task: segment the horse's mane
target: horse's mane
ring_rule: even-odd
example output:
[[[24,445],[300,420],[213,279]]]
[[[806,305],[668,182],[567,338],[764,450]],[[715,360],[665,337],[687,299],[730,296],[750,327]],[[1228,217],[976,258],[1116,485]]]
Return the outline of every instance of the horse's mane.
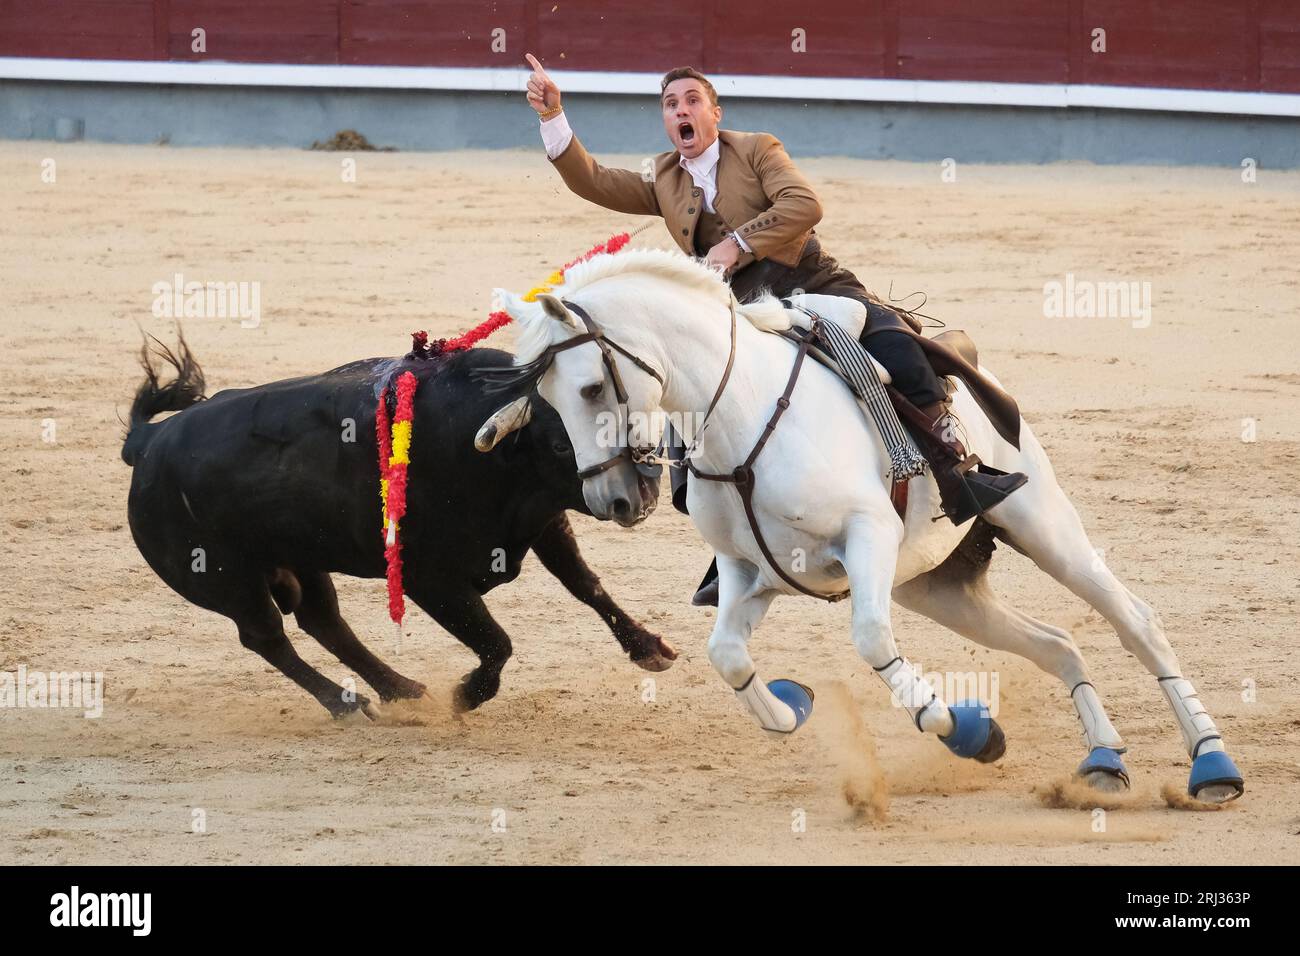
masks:
[[[623,274],[638,274],[662,278],[724,304],[729,303],[730,289],[720,270],[710,266],[702,259],[689,257],[679,252],[656,249],[634,249],[611,254],[600,254],[569,267],[564,274],[564,283],[550,290],[557,297],[569,296],[588,285]],[[565,337],[561,324],[546,317],[541,303],[526,301],[497,289],[498,298],[509,299],[508,310],[515,317],[519,330],[516,346],[516,365],[525,365],[535,361],[545,349]],[[779,299],[765,290],[757,299],[739,306],[737,312],[758,328],[767,331],[789,328],[789,319]]]

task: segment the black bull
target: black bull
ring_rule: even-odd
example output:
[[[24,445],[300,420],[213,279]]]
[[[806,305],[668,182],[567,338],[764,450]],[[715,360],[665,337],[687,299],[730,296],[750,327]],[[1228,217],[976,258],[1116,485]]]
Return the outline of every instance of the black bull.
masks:
[[[507,365],[510,354],[480,348],[430,360],[375,359],[357,362],[320,375],[225,391],[205,400],[203,374],[182,340],[178,351],[155,350],[174,370],[176,378],[162,385],[147,349],[141,354],[147,377],[134,399],[122,458],[134,468],[129,500],[129,525],[142,555],[161,578],[188,601],[233,619],[242,642],[310,693],[335,716],[372,709],[364,696],[347,691],[298,657],[284,630],[282,616],[292,613],[301,627],[387,700],[422,696],[425,686],[399,674],[364,647],[340,615],[330,572],[375,579],[385,576],[375,425],[378,387],[409,367],[417,375],[407,514],[401,525],[404,588],[410,599],[481,659],[458,689],[458,705],[472,709],[494,696],[512,648],[509,637],[490,615],[481,595],[516,577],[530,548],[572,595],[596,611],[634,662],[648,670],[664,670],[676,656],[671,646],[633,620],[608,596],[580,555],[564,510],[586,511],[572,450],[557,413],[536,398],[532,422],[485,454],[474,449],[475,430],[513,394],[486,396],[468,374],[475,367]],[[181,412],[155,424],[149,420],[164,411]]]

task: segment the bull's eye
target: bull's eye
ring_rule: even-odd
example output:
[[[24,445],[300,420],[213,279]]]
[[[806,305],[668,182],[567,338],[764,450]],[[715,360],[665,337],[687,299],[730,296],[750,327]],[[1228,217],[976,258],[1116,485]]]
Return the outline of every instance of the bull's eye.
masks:
[[[599,399],[603,392],[604,386],[603,382],[597,382],[584,386],[580,391],[581,396],[588,401],[595,401]]]

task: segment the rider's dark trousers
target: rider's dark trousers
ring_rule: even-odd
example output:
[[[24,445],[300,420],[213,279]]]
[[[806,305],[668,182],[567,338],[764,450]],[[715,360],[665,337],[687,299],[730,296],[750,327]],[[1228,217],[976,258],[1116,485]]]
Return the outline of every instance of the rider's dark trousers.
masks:
[[[889,371],[894,387],[915,404],[923,406],[944,400],[947,393],[921,348],[906,331],[906,323],[895,311],[873,300],[857,277],[822,249],[815,233],[809,240],[799,263],[792,268],[769,259],[756,261],[733,275],[728,281],[740,302],[754,298],[765,288],[781,298],[800,290],[807,293],[839,295],[856,299],[867,305],[868,317],[860,341],[875,358]]]
[[[946,399],[946,392],[920,346],[910,334],[890,329],[881,330],[871,335],[869,324],[868,331],[859,339],[869,352],[890,374],[893,386],[914,404],[923,407]]]

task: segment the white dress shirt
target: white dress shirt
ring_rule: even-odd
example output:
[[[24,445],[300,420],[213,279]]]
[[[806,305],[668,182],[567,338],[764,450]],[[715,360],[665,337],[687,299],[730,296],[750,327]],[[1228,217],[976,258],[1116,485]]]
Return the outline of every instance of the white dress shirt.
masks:
[[[705,208],[710,212],[716,212],[713,204],[717,193],[716,174],[720,151],[720,141],[716,136],[712,144],[698,157],[691,159],[679,156],[679,165],[689,173],[693,181],[703,192]],[[554,117],[540,122],[540,130],[549,160],[553,160],[563,153],[572,139],[573,133],[564,111]],[[732,237],[744,252],[752,251],[739,235],[732,233]]]

